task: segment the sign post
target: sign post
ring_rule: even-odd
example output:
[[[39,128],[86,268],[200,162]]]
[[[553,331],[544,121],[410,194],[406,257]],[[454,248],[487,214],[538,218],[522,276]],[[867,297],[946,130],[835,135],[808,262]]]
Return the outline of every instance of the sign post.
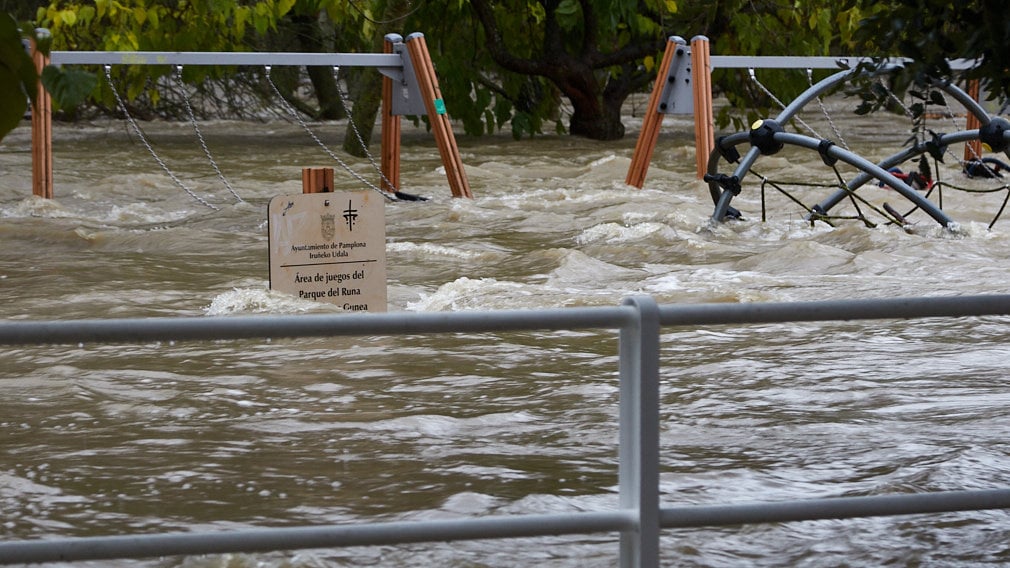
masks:
[[[270,288],[302,298],[334,304],[347,311],[385,312],[387,308],[384,201],[377,192],[308,193],[273,197],[268,206]]]

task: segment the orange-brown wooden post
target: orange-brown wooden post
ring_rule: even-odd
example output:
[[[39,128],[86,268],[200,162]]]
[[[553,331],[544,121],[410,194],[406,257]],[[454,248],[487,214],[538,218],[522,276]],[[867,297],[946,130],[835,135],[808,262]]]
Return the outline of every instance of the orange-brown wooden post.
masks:
[[[980,139],[966,141],[964,149],[964,161],[978,160],[982,158],[982,147]],[[979,80],[969,80],[967,87],[967,94],[977,101],[979,100],[980,86]],[[966,127],[967,130],[979,129],[981,125],[980,119],[970,112],[967,114]]]
[[[32,172],[33,194],[37,196],[49,199],[53,198],[52,126],[52,116],[51,99],[40,80],[37,87],[36,103],[31,112],[32,132]],[[49,62],[49,57],[36,49],[35,42],[32,38],[31,47],[32,59],[40,76],[44,68]]]
[[[685,49],[683,39],[671,37],[667,43],[645,114],[643,118],[643,122],[626,179],[626,183],[635,187],[642,188],[647,171],[654,151],[664,114],[660,112],[660,102],[665,88],[669,80],[669,71],[675,52]]]
[[[472,193],[462,163],[451,126],[440,91],[423,33],[412,33],[406,39],[406,44],[416,76],[425,107],[442,160],[453,196],[472,198]]]
[[[380,188],[391,193],[398,191],[400,187],[400,155],[401,133],[401,117],[393,114],[392,101],[394,85],[391,78],[383,76],[382,88],[381,127],[381,166],[382,178]],[[384,44],[384,53],[393,53],[393,36],[386,36]]]
[[[302,189],[303,193],[324,193],[333,191],[334,173],[333,168],[325,167],[320,168],[303,168],[302,173]]]
[[[696,171],[698,179],[702,179],[707,171],[707,165],[709,156],[714,147],[714,118],[711,83],[711,65],[709,39],[704,36],[695,36],[691,41],[692,75],[694,106],[696,157]]]

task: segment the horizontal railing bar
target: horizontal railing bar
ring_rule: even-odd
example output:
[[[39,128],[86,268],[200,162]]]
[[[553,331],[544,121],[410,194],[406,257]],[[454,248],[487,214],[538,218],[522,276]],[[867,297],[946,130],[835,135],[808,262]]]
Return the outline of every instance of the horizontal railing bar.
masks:
[[[1010,315],[1010,295],[979,295],[973,296],[899,298],[880,299],[766,303],[686,304],[660,306],[660,322],[666,326],[733,324],[777,323],[808,321],[844,321],[851,320]]]
[[[815,499],[773,503],[662,508],[660,512],[660,525],[665,528],[680,528],[802,521],[955,512],[1010,508],[1010,489],[955,491],[931,493]]]
[[[157,51],[51,51],[51,64],[139,65],[233,65],[260,66],[264,65],[374,67],[403,67],[402,59],[396,54],[368,53],[303,53],[281,52],[179,52]],[[830,69],[853,68],[861,62],[873,61],[869,58],[850,56],[750,56],[714,55],[710,57],[712,68],[813,69]],[[974,60],[959,59],[948,62],[953,70],[970,69],[978,63]]]
[[[109,342],[136,342],[182,340],[207,340],[380,334],[478,332],[543,329],[618,328],[633,320],[635,310],[626,306],[475,312],[301,315],[297,316],[250,316],[191,318],[158,318],[91,320],[12,321],[0,322],[0,344],[55,344]],[[845,320],[1010,315],[1010,295],[968,296],[739,304],[685,304],[660,306],[660,323],[666,326],[772,323]]]
[[[869,59],[852,57],[806,56],[725,56],[711,55],[710,59],[712,68],[754,68],[803,69],[807,68],[816,69],[840,69],[844,66],[855,67],[860,61]]]
[[[633,321],[636,311],[631,306],[568,308],[544,310],[521,310],[472,312],[341,314],[323,314],[288,316],[257,316],[80,320],[20,321],[0,321],[0,345],[98,343],[128,343],[164,341],[316,337],[346,335],[398,335],[410,333],[447,333],[527,330],[541,329],[554,330],[588,328],[619,328]]]
[[[87,64],[102,65],[215,65],[230,66],[234,65],[255,66],[275,65],[281,66],[389,67],[394,68],[403,68],[403,61],[398,54],[370,53],[302,53],[280,52],[196,52],[126,51],[51,51],[50,62],[55,65]]]
[[[209,554],[265,552],[269,551],[356,546],[388,545],[406,543],[527,537],[628,531],[635,529],[635,514],[626,510],[562,514],[486,517],[431,521],[378,523],[342,526],[302,527],[240,530],[216,533],[182,533],[74,538],[0,543],[0,564],[9,564]]]
[[[873,62],[873,58],[850,56],[756,56],[734,55],[710,55],[711,68],[780,69],[832,69],[855,68],[860,62]],[[968,59],[956,59],[947,61],[952,70],[967,70],[976,66],[979,61]],[[913,60],[892,58],[885,61],[885,63],[902,64]]]

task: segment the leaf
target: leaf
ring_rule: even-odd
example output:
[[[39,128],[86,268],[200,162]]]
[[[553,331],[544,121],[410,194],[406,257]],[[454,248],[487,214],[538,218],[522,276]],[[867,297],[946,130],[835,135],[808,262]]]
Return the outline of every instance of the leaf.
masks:
[[[561,28],[567,31],[571,31],[577,27],[581,20],[580,16],[581,10],[577,0],[562,0],[555,10],[556,16]]]
[[[643,65],[646,70],[651,73],[655,68],[656,66],[655,58],[651,55],[647,55],[643,60]]]
[[[35,67],[25,50],[15,22],[9,15],[0,14],[0,140],[19,124],[27,107],[29,95],[34,97],[35,89]]]
[[[91,93],[97,84],[97,77],[93,74],[75,67],[64,68],[50,65],[44,68],[41,77],[43,85],[50,94],[58,107],[65,109],[73,108],[83,102]]]
[[[77,20],[77,16],[76,12],[70,9],[60,11],[60,17],[64,25],[71,26],[75,24]]]
[[[276,13],[278,18],[279,18],[287,14],[294,6],[297,0],[280,0],[276,6]]]
[[[12,130],[18,126],[27,108],[27,98],[20,88],[20,82],[10,68],[5,66],[0,66],[0,85],[4,85],[0,90],[0,127],[0,140]]]

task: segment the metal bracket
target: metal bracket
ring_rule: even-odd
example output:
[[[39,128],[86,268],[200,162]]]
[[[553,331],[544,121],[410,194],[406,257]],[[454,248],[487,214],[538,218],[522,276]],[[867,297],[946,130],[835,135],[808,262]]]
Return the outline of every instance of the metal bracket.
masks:
[[[393,82],[391,109],[393,115],[407,115],[422,116],[427,114],[417,81],[417,77],[407,48],[401,37],[395,34],[390,34],[386,39],[391,40],[393,53],[402,59],[402,68],[380,68],[379,71],[385,76],[390,78]]]
[[[670,64],[667,78],[659,101],[658,112],[662,114],[693,114],[694,110],[693,87],[692,89],[691,49],[689,45],[685,43],[678,47]]]

